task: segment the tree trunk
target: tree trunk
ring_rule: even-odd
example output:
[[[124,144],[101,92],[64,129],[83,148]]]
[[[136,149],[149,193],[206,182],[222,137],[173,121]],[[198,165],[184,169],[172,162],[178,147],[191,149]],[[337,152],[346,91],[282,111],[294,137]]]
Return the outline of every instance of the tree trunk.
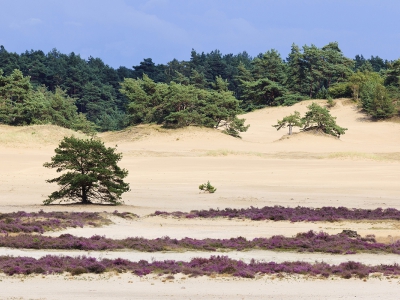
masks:
[[[89,203],[87,196],[87,195],[86,191],[87,192],[84,186],[82,186],[82,203],[87,204]]]
[[[289,125],[289,135],[292,135],[292,125]]]

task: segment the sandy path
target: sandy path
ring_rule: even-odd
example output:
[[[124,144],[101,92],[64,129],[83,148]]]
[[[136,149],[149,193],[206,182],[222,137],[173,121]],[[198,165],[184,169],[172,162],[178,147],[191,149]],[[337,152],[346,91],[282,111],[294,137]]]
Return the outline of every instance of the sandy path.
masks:
[[[54,232],[47,232],[43,235],[53,236],[57,237],[61,234],[68,233],[77,236],[86,237],[90,237],[94,235],[103,235],[109,238],[120,239],[137,236],[152,239],[166,236],[179,239],[187,237],[200,239],[209,238],[219,238],[221,239],[241,236],[250,239],[261,237],[270,237],[274,235],[281,235],[291,237],[300,232],[306,232],[310,230],[318,232],[322,231],[332,234],[336,234],[340,233],[345,229],[349,229],[357,231],[361,236],[365,236],[369,234],[374,234],[378,240],[392,242],[400,238],[400,222],[396,221],[365,221],[351,222],[347,221],[335,222],[298,222],[292,223],[288,221],[281,221],[277,222],[269,221],[256,221],[220,218],[214,219],[181,219],[157,216],[158,217],[146,217],[133,220],[128,220],[116,217],[110,217],[114,224],[97,228],[92,227],[74,228],[69,228]]]
[[[25,278],[2,277],[0,283],[1,291],[0,300],[17,300],[39,299],[43,300],[58,299],[62,300],[81,299],[163,299],[179,300],[183,299],[273,299],[292,300],[325,299],[360,299],[373,300],[377,299],[392,300],[398,300],[399,279],[386,280],[370,279],[366,282],[358,279],[339,279],[329,280],[307,279],[296,277],[281,279],[272,279],[266,276],[259,279],[213,278],[202,277],[198,278],[188,278],[177,275],[175,280],[166,280],[152,276],[146,276],[142,278],[128,274],[123,274],[118,276],[108,277],[103,275],[99,276],[92,275],[88,276],[73,277],[65,275],[46,276],[44,280],[41,276]]]
[[[241,260],[248,263],[253,259],[266,262],[273,261],[279,263],[287,261],[302,261],[310,263],[319,262],[325,262],[331,264],[338,264],[350,261],[357,261],[369,265],[390,264],[400,264],[400,255],[392,254],[375,254],[363,253],[347,255],[316,253],[280,252],[262,250],[240,251],[218,252],[203,252],[197,251],[177,252],[153,252],[149,253],[145,252],[129,251],[91,251],[69,250],[40,250],[22,249],[0,248],[0,256],[6,255],[15,256],[25,256],[32,257],[37,259],[47,255],[56,255],[77,257],[80,256],[88,256],[100,259],[106,258],[109,259],[123,258],[133,261],[147,260],[148,261],[157,261],[172,260],[189,261],[194,258],[207,258],[218,255],[227,256],[232,259]]]

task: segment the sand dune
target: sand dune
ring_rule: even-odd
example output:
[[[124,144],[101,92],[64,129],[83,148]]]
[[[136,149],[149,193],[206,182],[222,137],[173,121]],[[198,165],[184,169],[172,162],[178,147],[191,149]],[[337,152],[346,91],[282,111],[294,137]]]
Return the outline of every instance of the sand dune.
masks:
[[[340,139],[301,132],[289,137],[285,129],[278,131],[272,127],[277,120],[297,110],[303,114],[312,101],[305,101],[290,107],[266,108],[243,115],[250,127],[248,131],[242,134],[242,139],[236,139],[213,129],[192,127],[175,130],[168,130],[155,125],[145,125],[128,128],[119,132],[108,132],[97,135],[109,146],[118,145],[118,150],[124,154],[120,165],[130,171],[127,178],[132,190],[122,196],[126,204],[116,208],[120,211],[131,211],[142,216],[140,220],[131,224],[118,224],[96,231],[109,236],[136,236],[159,237],[167,235],[178,237],[229,237],[241,235],[248,237],[267,236],[274,234],[292,235],[312,229],[335,233],[345,228],[357,230],[362,234],[376,234],[383,242],[398,237],[398,222],[374,224],[370,223],[349,223],[345,225],[335,224],[267,222],[216,220],[182,220],[142,217],[156,210],[175,211],[189,211],[193,209],[282,205],[287,206],[341,206],[362,208],[391,207],[400,209],[400,124],[388,121],[372,121],[347,99],[340,99],[331,111],[340,126],[349,129]],[[45,169],[42,165],[54,155],[53,150],[64,136],[84,136],[56,126],[44,125],[24,127],[0,126],[0,212],[45,210],[80,211],[84,209],[99,211],[114,211],[116,207],[102,206],[58,206],[42,207],[41,202],[57,187],[44,181],[57,175],[54,170]],[[340,296],[367,296],[371,299],[377,299],[373,291],[379,290],[384,299],[395,299],[393,292],[399,285],[386,282],[381,286],[373,280],[367,283],[339,280],[332,284],[324,281],[298,282],[289,279],[288,284],[280,282],[278,291],[269,294],[277,299],[309,299],[312,295],[316,299],[323,296],[334,299]],[[178,293],[181,283],[176,281],[169,287],[158,287],[159,281],[151,281],[158,286],[154,293],[148,293],[149,282],[143,283],[141,279],[134,278],[140,298],[164,298],[169,294],[175,297],[198,299],[217,297],[227,299],[258,298],[270,288],[260,289],[257,281],[239,280],[227,281],[223,293],[206,293],[198,284],[210,289],[219,289],[221,285],[212,279],[193,279],[187,286],[191,288],[189,293]],[[14,287],[28,288],[35,284],[41,292],[48,283],[64,280],[51,277],[42,281],[37,278],[27,281],[26,285],[13,283]],[[198,185],[209,180],[218,189],[215,194],[199,194]],[[87,289],[100,290],[100,283],[94,281],[78,287],[86,299],[93,295]],[[5,290],[0,297],[38,297],[42,294],[14,293],[10,290]],[[107,279],[102,283],[114,290],[120,282]],[[285,293],[294,283],[299,290],[297,294]],[[255,293],[240,292],[257,286]],[[359,291],[352,289],[353,284],[362,285]],[[76,230],[69,230],[75,234],[86,235]],[[74,278],[72,287],[80,280]],[[316,100],[321,104],[325,105],[325,100]],[[320,292],[311,295],[308,290]],[[1,279],[11,283],[14,279]],[[51,292],[46,298],[53,298]],[[85,234],[93,234],[89,229]],[[235,289],[238,283],[241,290]]]
[[[338,100],[332,111],[339,125],[347,127],[348,131],[339,139],[307,133],[300,133],[288,138],[284,129],[277,131],[271,125],[284,116],[297,110],[303,113],[310,101],[306,101],[290,107],[267,108],[243,115],[251,126],[248,132],[242,134],[242,139],[234,138],[212,129],[193,127],[175,130],[167,130],[154,125],[133,127],[120,132],[103,133],[98,136],[111,146],[118,145],[118,150],[124,154],[120,165],[130,170],[129,179],[132,191],[124,195],[125,209],[132,210],[142,215],[159,210],[176,210],[207,209],[213,207],[239,207],[273,205],[302,205],[318,207],[327,205],[357,207],[400,207],[398,200],[399,194],[400,124],[388,122],[374,122],[365,120],[365,115],[354,106],[346,104],[349,100]],[[44,182],[56,174],[41,165],[54,154],[53,150],[63,135],[71,135],[71,131],[51,126],[11,127],[1,126],[0,134],[0,148],[3,162],[0,166],[0,203],[7,211],[15,206],[35,210],[50,192],[56,188]],[[209,180],[219,189],[215,195],[199,194],[198,185]]]

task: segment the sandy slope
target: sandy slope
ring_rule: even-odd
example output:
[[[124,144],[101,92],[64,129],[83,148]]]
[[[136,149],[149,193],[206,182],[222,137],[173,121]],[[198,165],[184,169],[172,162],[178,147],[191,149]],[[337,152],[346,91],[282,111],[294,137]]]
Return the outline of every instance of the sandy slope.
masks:
[[[346,100],[340,100],[331,111],[340,126],[347,127],[348,131],[339,139],[305,133],[300,133],[288,138],[285,128],[278,132],[272,126],[278,120],[296,110],[305,113],[309,100],[291,107],[267,108],[244,115],[251,127],[239,140],[211,129],[191,128],[168,130],[153,126],[139,126],[115,133],[102,133],[100,138],[123,153],[123,159],[120,165],[129,170],[128,180],[132,191],[124,195],[125,206],[117,207],[118,211],[131,211],[143,216],[158,210],[174,211],[181,210],[272,205],[295,206],[340,206],[364,208],[393,207],[400,209],[400,124],[389,122],[373,122]],[[56,175],[55,171],[43,168],[42,164],[50,159],[59,140],[66,135],[72,135],[71,131],[51,126],[13,127],[0,126],[0,212],[47,210],[80,210],[113,211],[115,207],[103,206],[53,206],[43,208],[40,204],[55,187],[44,181]],[[398,287],[397,283],[385,281],[380,286],[377,282],[347,281],[341,280],[330,283],[326,281],[281,282],[277,286],[266,280],[262,285],[257,281],[239,280],[224,284],[211,279],[191,279],[190,290],[180,291],[180,283],[159,284],[150,292],[150,284],[134,278],[136,290],[128,289],[127,281],[107,280],[105,285],[92,282],[81,285],[81,281],[67,281],[63,287],[69,292],[69,284],[79,283],[77,289],[84,299],[92,295],[90,290],[103,291],[104,286],[117,290],[117,286],[124,286],[120,297],[131,298],[128,291],[134,291],[138,298],[156,299],[165,296],[198,299],[218,297],[222,299],[258,298],[269,293],[278,299],[328,298],[369,295],[370,299],[379,299],[371,296],[382,295],[382,299],[394,299],[393,292]],[[363,234],[375,233],[380,239],[388,241],[399,236],[397,222],[379,223],[318,224],[278,222],[244,222],[224,220],[183,220],[156,218],[142,218],[130,224],[120,223],[95,232],[112,236],[141,236],[154,237],[168,235],[176,237],[222,237],[242,235],[247,237],[268,236],[275,234],[291,235],[311,229],[335,233],[344,228],[352,228]],[[44,295],[45,299],[62,298],[61,294],[44,293],[44,287],[51,283],[58,283],[61,279],[50,277],[46,280],[34,279],[22,283],[5,278],[0,285],[14,286],[19,292],[14,294],[10,288],[0,295],[0,299],[15,296],[26,298]],[[199,194],[197,186],[208,180],[218,188],[215,194]],[[91,229],[71,232],[82,235],[92,234]],[[22,292],[32,288],[37,292],[30,294]],[[295,294],[289,286],[299,289]]]

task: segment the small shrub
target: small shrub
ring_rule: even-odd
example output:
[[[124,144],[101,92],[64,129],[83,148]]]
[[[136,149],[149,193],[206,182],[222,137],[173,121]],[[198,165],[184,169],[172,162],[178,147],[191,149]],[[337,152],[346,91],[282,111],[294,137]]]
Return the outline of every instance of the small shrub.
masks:
[[[105,272],[106,268],[103,264],[99,263],[93,263],[93,264],[87,267],[88,271],[91,271],[89,272],[99,274]]]
[[[81,266],[74,268],[70,270],[71,275],[76,276],[76,275],[80,275],[88,272],[89,271],[85,268]]]
[[[211,185],[209,181],[206,181],[208,182],[200,185],[199,184],[199,189],[206,192],[210,193],[214,193],[217,189]]]
[[[327,104],[329,108],[331,108],[335,106],[336,104],[335,100],[334,102],[333,99],[329,96],[327,100]]]

